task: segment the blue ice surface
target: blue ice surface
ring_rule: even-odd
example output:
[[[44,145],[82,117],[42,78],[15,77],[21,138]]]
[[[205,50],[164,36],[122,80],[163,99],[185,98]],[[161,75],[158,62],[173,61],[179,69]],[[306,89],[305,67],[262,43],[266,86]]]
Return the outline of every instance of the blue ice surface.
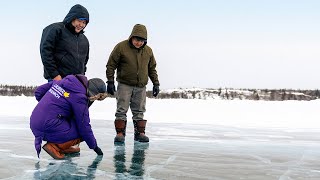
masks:
[[[85,143],[80,144],[81,152],[71,156],[67,156],[65,160],[55,160],[42,150],[38,160],[33,144],[34,138],[29,126],[29,117],[0,117],[0,179],[215,179],[219,180],[224,179],[250,179],[254,180],[285,179],[320,179],[320,131],[316,129],[262,129],[229,127],[210,125],[163,123],[147,123],[146,133],[150,139],[149,143],[134,142],[132,121],[128,120],[126,141],[124,145],[114,145],[113,140],[115,133],[113,120],[91,120],[91,124],[98,143],[104,153],[104,156],[97,156],[94,151],[89,149]]]

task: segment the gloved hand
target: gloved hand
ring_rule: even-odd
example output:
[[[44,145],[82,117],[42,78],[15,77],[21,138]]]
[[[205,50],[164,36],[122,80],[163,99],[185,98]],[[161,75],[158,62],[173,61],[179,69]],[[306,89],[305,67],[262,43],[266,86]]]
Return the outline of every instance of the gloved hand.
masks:
[[[116,91],[114,83],[114,81],[107,81],[107,92],[112,95],[114,95],[115,90]]]
[[[97,146],[94,150],[97,154],[98,155],[103,155],[103,153],[101,149]]]
[[[159,90],[159,85],[154,85],[153,88],[153,96],[155,97],[159,94],[160,88]]]

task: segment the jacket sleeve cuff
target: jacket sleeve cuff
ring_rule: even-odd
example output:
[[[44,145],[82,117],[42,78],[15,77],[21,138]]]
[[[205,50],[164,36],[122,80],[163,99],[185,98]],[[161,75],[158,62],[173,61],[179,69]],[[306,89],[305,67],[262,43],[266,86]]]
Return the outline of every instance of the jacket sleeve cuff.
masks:
[[[57,76],[61,74],[57,71],[54,71],[51,75],[50,77],[53,79]]]

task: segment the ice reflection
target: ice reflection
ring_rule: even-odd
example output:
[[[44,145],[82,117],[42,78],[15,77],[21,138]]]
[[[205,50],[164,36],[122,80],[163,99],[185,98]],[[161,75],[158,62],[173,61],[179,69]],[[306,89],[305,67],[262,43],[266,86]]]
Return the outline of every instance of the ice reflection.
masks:
[[[116,172],[115,178],[120,180],[121,179],[127,179],[141,177],[144,175],[145,168],[144,170],[145,152],[149,147],[149,143],[143,143],[135,142],[134,145],[133,154],[131,159],[131,163],[129,168],[126,167],[126,159],[125,144],[115,144],[114,156],[114,160],[115,174]]]
[[[72,161],[72,158],[81,155],[79,154],[74,154],[76,155],[68,156],[67,155],[66,160],[60,161],[50,162],[45,169],[46,170],[41,170],[40,163],[41,162],[37,162],[35,165],[36,170],[34,174],[34,179],[66,179],[70,180],[75,179],[95,179],[95,174],[98,166],[101,161],[103,156],[97,156],[89,166],[85,170]]]
[[[95,178],[95,174],[98,166],[101,161],[103,156],[97,156],[94,161],[93,161],[91,165],[89,165],[87,169],[87,173],[88,177],[91,177],[88,179],[93,179]]]
[[[125,145],[123,144],[115,144],[114,160],[115,174],[116,172],[118,176],[118,173],[124,173],[126,171],[126,167],[125,162],[126,162],[125,151]]]
[[[40,159],[37,158],[33,145],[34,137],[28,126],[28,118],[9,118],[0,117],[0,179],[12,180],[39,179],[128,179],[175,179],[188,180],[192,179],[237,180],[241,179],[256,180],[320,180],[320,129],[268,129],[242,128],[212,125],[165,124],[161,123],[150,126],[148,135],[152,142],[148,144],[136,143],[131,135],[127,137],[125,146],[112,146],[114,135],[114,121],[93,121],[97,136],[104,152],[103,161],[83,143],[80,157],[71,157],[61,161],[53,160],[47,153],[41,153]],[[13,127],[17,125],[18,129],[3,129],[8,126]]]

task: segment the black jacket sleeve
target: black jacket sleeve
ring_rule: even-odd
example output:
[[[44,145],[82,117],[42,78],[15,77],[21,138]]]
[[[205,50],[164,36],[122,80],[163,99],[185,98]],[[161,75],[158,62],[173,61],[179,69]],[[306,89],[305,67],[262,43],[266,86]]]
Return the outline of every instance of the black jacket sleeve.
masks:
[[[57,63],[54,58],[54,52],[57,40],[59,39],[59,35],[61,32],[58,27],[54,24],[47,26],[43,31],[40,44],[40,51],[42,62],[44,66],[45,71],[49,74],[50,78],[52,79],[58,75],[59,75],[59,73],[57,69]]]

